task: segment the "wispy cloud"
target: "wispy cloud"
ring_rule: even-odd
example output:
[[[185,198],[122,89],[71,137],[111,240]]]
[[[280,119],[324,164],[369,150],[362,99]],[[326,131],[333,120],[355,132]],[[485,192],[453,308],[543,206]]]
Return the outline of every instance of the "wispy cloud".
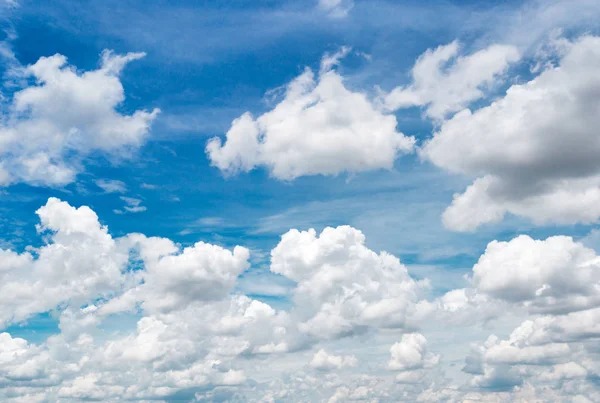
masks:
[[[106,193],[124,193],[128,190],[126,185],[123,181],[117,180],[99,179],[94,182],[100,188]]]
[[[138,213],[146,211],[148,209],[142,205],[142,200],[137,198],[122,196],[119,198],[126,203],[122,210],[117,209],[113,210],[115,214],[134,213]]]

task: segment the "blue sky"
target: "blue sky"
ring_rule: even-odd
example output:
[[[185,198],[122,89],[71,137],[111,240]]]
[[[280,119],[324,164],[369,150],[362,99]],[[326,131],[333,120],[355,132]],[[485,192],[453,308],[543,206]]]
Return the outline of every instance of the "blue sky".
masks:
[[[174,340],[173,359],[140,358],[139,375],[156,368],[201,369],[205,380],[182,387],[157,376],[134,390],[110,383],[110,370],[99,366],[82,367],[84,382],[71,373],[53,374],[48,384],[39,376],[13,382],[0,370],[0,395],[43,400],[344,401],[371,398],[374,401],[595,401],[600,393],[592,383],[574,375],[551,386],[543,374],[582,369],[591,380],[597,361],[582,358],[593,339],[561,345],[576,351],[581,360],[549,359],[549,365],[479,359],[480,371],[461,371],[472,341],[482,346],[492,332],[504,343],[521,323],[598,309],[592,291],[550,294],[555,306],[518,296],[521,286],[509,278],[512,290],[487,285],[485,277],[496,274],[473,268],[478,262],[510,274],[518,262],[536,273],[551,273],[539,289],[560,289],[553,282],[571,270],[595,264],[599,166],[593,160],[599,8],[594,1],[6,1],[0,10],[4,35],[0,55],[3,60],[0,176],[0,248],[23,256],[31,252],[38,268],[14,267],[4,280],[15,294],[20,286],[34,288],[19,273],[45,273],[37,282],[55,281],[51,260],[42,260],[46,245],[77,249],[102,230],[94,223],[83,238],[70,238],[78,222],[96,222],[69,209],[88,205],[116,243],[113,264],[122,268],[119,280],[88,284],[39,308],[22,308],[19,297],[5,303],[6,318],[0,315],[11,344],[17,337],[27,341],[28,354],[58,367],[56,345],[89,334],[106,357],[115,352],[110,343],[125,345],[141,336],[141,325],[151,320],[175,330],[193,316],[226,317],[224,304],[251,304],[241,296],[267,304],[276,314],[256,328],[285,329],[289,340],[273,330],[272,340],[250,325],[235,336],[250,346],[236,357],[222,358],[216,350],[228,348],[225,338],[204,322],[196,331],[207,339]],[[409,280],[387,279],[373,268],[390,265],[380,250],[395,256],[407,267],[414,293],[404,318],[352,319],[338,313],[350,330],[323,329],[317,322],[327,306],[337,306],[347,289],[381,281],[379,297],[363,296],[365,305],[394,301],[395,308],[405,303],[396,294]],[[98,81],[71,85],[57,74],[69,68],[48,68],[49,80],[27,66],[39,66],[40,58],[63,54],[75,77],[99,71]],[[188,290],[184,277],[198,275],[149,257],[143,252],[162,249],[175,266],[185,247],[198,259],[191,267],[208,274]],[[313,312],[301,305],[312,299],[301,293],[339,280],[338,299],[325,302]],[[95,328],[70,324],[69,318],[97,314],[84,310],[91,305],[100,311],[113,303],[127,305],[131,293],[135,306],[96,316]],[[296,111],[291,87],[311,69],[314,78],[303,96],[321,94]],[[300,236],[310,237],[308,229],[316,229],[315,248],[325,248],[323,263],[297,263],[311,253]],[[408,365],[402,352],[417,345],[424,352],[423,334],[430,343],[419,362]],[[485,247],[494,239],[516,249],[500,258]],[[54,165],[33,172],[26,161],[46,154]],[[437,69],[418,64],[444,52],[452,53]],[[450,337],[458,346],[443,345],[443,320],[456,326]],[[249,124],[260,133],[255,150],[251,130],[242,128],[239,118],[249,111]],[[45,93],[37,98],[33,92],[27,107],[19,110],[20,94],[42,88]],[[63,261],[67,277],[73,264],[95,279],[97,268]],[[338,264],[341,271],[357,277],[332,280],[324,274]],[[327,246],[339,242],[349,259],[340,263]],[[301,371],[302,383],[316,390],[312,396],[287,376]],[[137,359],[146,353],[134,346],[118,356]],[[461,291],[469,295],[459,309],[448,302]],[[544,258],[563,247],[569,262]],[[224,255],[238,245],[248,248],[250,256]],[[219,299],[197,296],[211,289],[226,289]],[[221,157],[207,146],[212,138],[220,138]],[[175,296],[160,285],[181,280]],[[248,142],[235,146],[234,130],[238,128]],[[121,67],[110,70],[118,55],[130,55]],[[326,372],[332,384],[310,384]],[[50,169],[72,169],[72,175],[65,179]],[[222,338],[223,347],[206,346],[211,337]],[[99,384],[118,388],[104,394],[94,388]],[[537,87],[549,100],[528,97]],[[565,243],[558,246],[545,239],[560,235]],[[177,362],[178,351],[198,346]],[[521,234],[540,242],[528,247]],[[320,232],[327,227],[339,227],[333,235]],[[250,368],[256,364],[261,372],[253,378]],[[275,345],[286,351],[263,353]],[[197,241],[216,247],[207,252]],[[580,282],[565,290],[585,289]],[[387,396],[373,392],[379,388],[390,391]],[[373,343],[370,354],[360,343]],[[156,115],[136,115],[157,108]],[[302,114],[324,105],[315,115]],[[165,244],[149,245],[159,236]],[[289,235],[290,244],[284,244],[283,234]]]

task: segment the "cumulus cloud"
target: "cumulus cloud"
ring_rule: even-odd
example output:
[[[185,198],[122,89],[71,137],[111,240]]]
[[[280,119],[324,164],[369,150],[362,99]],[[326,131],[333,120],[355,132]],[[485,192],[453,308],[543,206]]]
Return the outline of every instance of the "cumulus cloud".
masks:
[[[600,352],[595,345],[600,335],[600,306],[596,303],[597,259],[595,252],[565,236],[536,241],[523,235],[507,242],[492,242],[473,268],[469,288],[454,290],[432,302],[424,301],[421,295],[428,283],[415,281],[395,256],[367,249],[365,235],[350,226],[285,233],[271,254],[271,271],[293,281],[291,307],[283,310],[236,292],[237,277],[250,267],[249,249],[239,246],[230,248],[199,242],[183,247],[166,238],[131,233],[114,239],[92,210],[84,206],[75,208],[55,198],[37,211],[46,244],[21,253],[0,249],[0,318],[4,324],[25,320],[40,312],[55,311],[60,332],[35,345],[8,332],[0,333],[0,396],[28,401],[133,400],[167,400],[191,391],[198,401],[213,401],[223,396],[250,401],[306,400],[311,401],[397,401],[399,396],[409,401],[545,401],[598,400],[592,380],[600,374]],[[474,321],[487,321],[485,310],[499,316],[512,310],[527,316],[508,334],[492,335],[480,342],[439,351],[440,346],[465,331],[447,317],[472,316]],[[464,356],[465,385],[447,380],[443,368],[450,368],[438,351],[454,364]],[[417,327],[439,323],[444,337],[434,346]],[[103,324],[129,317],[136,326],[109,333]],[[334,351],[320,347],[324,338],[336,343]],[[443,309],[443,316],[421,316],[437,307]],[[377,376],[360,374],[366,368]]]
[[[406,136],[396,130],[397,122],[395,116],[379,111],[365,94],[347,89],[341,76],[333,68],[350,49],[343,48],[339,53],[324,56],[318,75],[308,68],[287,85],[284,98],[271,110],[255,119],[249,112],[234,120],[223,145],[220,138],[215,137],[208,142],[206,149],[211,164],[227,174],[249,171],[259,166],[265,166],[273,177],[284,180],[292,180],[300,176],[313,175],[335,175],[345,172],[358,172],[377,169],[391,169],[397,156],[412,151],[415,140],[411,137]]]
[[[103,51],[99,69],[81,73],[73,66],[68,65],[66,57],[59,54],[42,58],[24,69],[23,74],[34,79],[35,83],[15,93],[0,126],[0,155],[2,159],[0,166],[0,186],[21,182],[36,185],[61,186],[73,182],[77,174],[82,168],[82,159],[94,151],[112,155],[125,155],[142,144],[147,136],[152,122],[160,112],[157,108],[151,112],[139,110],[130,115],[120,113],[117,109],[124,101],[125,95],[119,76],[126,64],[143,57],[144,53],[129,53],[125,55],[116,55],[109,51]]]
[[[122,210],[118,209],[113,210],[114,214],[137,213],[146,211],[148,208],[142,205],[142,200],[137,198],[124,196],[121,196],[120,199],[126,203]]]
[[[421,333],[412,333],[410,334],[404,334],[401,341],[394,344],[390,349],[391,357],[388,363],[388,369],[393,370],[406,371],[430,367],[437,364],[440,357],[429,352],[427,348],[427,340]]]
[[[479,291],[493,297],[516,303],[524,303],[530,310],[538,312],[558,312],[571,311],[593,307],[600,303],[600,257],[596,255],[595,251],[573,241],[572,237],[560,236],[551,237],[544,240],[535,240],[524,234],[507,242],[492,241],[487,247],[485,252],[473,268],[473,285]]]
[[[474,266],[469,280],[472,287],[452,291],[437,299],[438,316],[433,317],[451,326],[459,325],[471,330],[474,323],[491,323],[489,320],[510,323],[518,319],[522,322],[503,338],[492,334],[482,343],[474,343],[465,359],[464,372],[471,375],[469,386],[479,391],[473,397],[495,400],[515,400],[529,384],[534,386],[536,393],[524,395],[523,400],[558,401],[570,401],[575,396],[594,401],[597,397],[594,385],[584,381],[598,372],[599,350],[593,347],[600,336],[600,329],[597,324],[600,317],[599,298],[599,260],[596,252],[566,236],[556,236],[541,240],[535,240],[528,236],[522,235],[506,242],[492,241]],[[466,399],[466,395],[456,391],[451,394]],[[506,332],[505,327],[500,326],[501,332]],[[426,310],[432,307],[426,302]]]
[[[145,309],[166,311],[187,306],[194,300],[207,301],[223,299],[233,287],[238,276],[249,267],[249,250],[243,247],[236,246],[232,252],[219,246],[200,242],[181,250],[171,241],[165,238],[148,238],[141,234],[131,234],[120,240],[122,245],[127,245],[136,250],[144,264],[145,270],[141,275],[144,283],[136,288],[129,291],[128,297],[133,295],[141,301],[145,301]]]
[[[127,278],[122,274],[127,262],[127,255],[121,252],[105,227],[99,223],[97,215],[90,209],[84,206],[77,209],[55,198],[50,198],[46,204],[37,211],[40,221],[38,231],[48,233],[48,244],[19,254],[10,250],[1,250],[2,260],[0,274],[0,323],[16,322],[24,320],[36,313],[52,310],[64,302],[83,303],[90,299],[109,295],[123,286]]]
[[[480,388],[496,390],[510,390],[526,381],[535,381],[543,383],[553,383],[580,378],[586,376],[588,372],[581,364],[572,360],[583,360],[582,351],[579,344],[571,344],[563,342],[553,342],[539,339],[539,329],[533,321],[527,320],[515,329],[505,341],[492,334],[482,345],[472,345],[472,353],[467,357],[464,371],[475,375],[472,380],[472,384]]]
[[[241,295],[232,295],[237,276],[248,267],[249,249],[237,247],[230,251],[218,246],[200,242],[184,249],[165,238],[149,238],[138,233],[114,239],[92,210],[84,206],[77,208],[52,197],[37,213],[40,218],[39,233],[48,233],[46,245],[20,254],[10,250],[1,250],[0,276],[2,280],[0,320],[3,325],[27,319],[38,313],[57,310],[60,332],[39,345],[32,345],[7,333],[0,333],[0,382],[18,387],[20,391],[7,391],[0,385],[0,397],[12,394],[33,400],[35,388],[45,387],[41,400],[71,399],[76,400],[95,399],[99,400],[163,398],[186,388],[240,384],[246,381],[244,371],[232,367],[232,359],[241,354],[262,355],[287,351],[293,344],[293,327],[286,313],[277,311],[266,304]],[[134,331],[95,338],[103,321],[110,316],[130,312],[141,316]]]
[[[365,237],[360,231],[348,226],[341,226],[336,228],[326,227],[318,236],[314,228],[306,231],[291,230],[282,236],[281,241],[271,252],[271,271],[282,275],[296,282],[293,297],[300,322],[299,326],[302,331],[317,337],[337,337],[361,331],[370,326],[395,328],[402,327],[413,312],[427,282],[417,282],[410,277],[406,268],[396,257],[385,252],[378,254],[365,246]]]
[[[316,369],[328,371],[329,370],[340,369],[348,367],[357,367],[357,361],[356,357],[352,355],[338,356],[331,354],[327,353],[326,349],[321,349],[315,353],[310,363],[310,366]]]
[[[596,222],[600,214],[600,166],[596,157],[598,151],[597,128],[600,123],[599,95],[600,37],[584,36],[571,43],[563,43],[560,49],[558,65],[547,67],[528,83],[511,85],[504,96],[485,107],[472,111],[466,108],[444,122],[422,149],[421,155],[436,165],[453,173],[479,177],[464,193],[455,195],[453,202],[443,215],[444,224],[449,228],[460,231],[472,230],[483,224],[498,222],[508,213],[531,218],[536,224],[555,223],[563,224]]]
[[[451,43],[428,50],[418,58],[411,71],[412,83],[406,86],[396,88],[382,98],[387,109],[394,110],[416,106],[424,107],[426,116],[439,121],[450,114],[461,110],[472,102],[484,97],[485,91],[494,87],[511,64],[519,60],[519,52],[514,46],[506,45],[493,45],[466,56],[459,55],[461,45],[455,41]]]

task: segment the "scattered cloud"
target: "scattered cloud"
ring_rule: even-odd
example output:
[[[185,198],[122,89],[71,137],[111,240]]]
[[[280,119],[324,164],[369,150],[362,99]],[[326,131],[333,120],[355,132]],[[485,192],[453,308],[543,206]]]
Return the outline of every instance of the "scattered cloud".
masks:
[[[106,193],[125,193],[127,190],[127,186],[123,181],[117,180],[112,180],[100,179],[95,181],[95,184],[100,188]]]
[[[391,169],[398,155],[412,152],[415,139],[396,131],[397,122],[394,115],[380,112],[364,93],[350,91],[344,86],[343,79],[333,68],[350,49],[342,48],[338,53],[324,56],[317,78],[309,68],[287,85],[284,99],[271,110],[255,119],[249,112],[233,121],[224,144],[218,136],[210,140],[205,148],[212,165],[218,168],[226,174],[235,174],[249,171],[259,166],[265,166],[275,179],[289,180],[308,175],[337,175],[344,172],[352,173],[378,169]]]
[[[114,213],[119,214],[144,212],[148,209],[142,205],[142,200],[137,198],[131,197],[121,196],[120,199],[126,203],[122,210],[118,209],[114,210]]]
[[[600,316],[600,270],[596,253],[567,237],[552,237],[540,242],[523,235],[507,242],[492,241],[472,270],[469,289],[456,289],[431,301],[420,296],[428,281],[413,281],[406,266],[391,254],[370,251],[360,230],[345,226],[317,231],[288,231],[271,253],[270,271],[289,280],[285,287],[292,296],[290,308],[280,309],[239,293],[238,281],[250,267],[250,250],[239,245],[229,249],[201,241],[183,248],[169,239],[132,233],[114,239],[92,210],[84,206],[77,208],[52,197],[37,213],[41,221],[37,231],[46,236],[47,244],[21,253],[0,249],[0,276],[5,289],[0,318],[4,324],[17,323],[49,310],[57,313],[60,332],[37,345],[5,332],[0,334],[0,377],[7,382],[19,382],[19,396],[40,399],[167,399],[190,388],[210,402],[223,386],[242,396],[289,396],[294,390],[309,400],[342,401],[371,398],[386,401],[402,394],[412,401],[437,401],[444,396],[463,401],[483,396],[498,400],[527,400],[539,395],[544,402],[565,396],[597,397],[591,379],[600,373],[598,352],[589,343],[600,335],[597,324]],[[464,349],[463,387],[448,384],[445,357],[455,352],[433,353],[451,337],[459,337],[465,317],[472,323],[487,323],[515,313],[524,319],[504,339],[493,334],[482,341],[450,347]],[[137,327],[112,334],[103,333],[102,324],[119,315],[134,315]],[[432,343],[424,334],[434,323],[440,325],[441,339]],[[375,356],[380,360],[378,376],[366,375],[363,364],[373,366]],[[257,382],[262,372],[281,374],[267,383]],[[537,392],[527,389],[526,385],[537,385]]]
[[[466,108],[444,122],[422,149],[421,155],[436,165],[453,173],[479,177],[461,194],[456,194],[452,203],[443,216],[444,224],[451,229],[461,231],[473,230],[483,224],[498,222],[508,213],[529,218],[538,224],[551,223],[567,224],[578,223],[595,223],[600,215],[600,166],[597,162],[597,128],[600,123],[599,99],[600,77],[597,72],[600,65],[600,37],[584,36],[563,47],[558,65],[545,68],[539,75],[528,82],[511,86],[504,96],[489,105],[473,111]]]
[[[25,68],[22,73],[24,77],[32,77],[36,82],[12,94],[9,111],[4,114],[0,128],[1,137],[0,146],[0,185],[5,186],[22,182],[39,186],[61,186],[71,183],[83,168],[82,159],[94,152],[124,156],[130,150],[141,146],[147,136],[152,122],[160,112],[157,108],[150,112],[139,110],[130,115],[121,114],[117,109],[125,99],[124,89],[118,77],[127,63],[144,57],[144,53],[130,53],[118,56],[110,51],[104,51],[101,56],[100,69],[81,73],[73,66],[68,65],[66,57],[59,54],[48,57],[42,57],[35,63]]]
[[[310,366],[317,369],[326,371],[333,370],[338,370],[347,367],[357,367],[357,361],[356,357],[352,355],[342,356],[338,356],[327,353],[324,349],[321,349],[315,353],[310,363]]]
[[[519,60],[519,51],[514,46],[506,45],[493,45],[466,56],[459,55],[461,45],[455,41],[449,44],[427,51],[419,57],[411,71],[412,83],[407,86],[398,87],[383,96],[383,103],[387,109],[396,110],[416,106],[423,107],[425,115],[437,121],[441,121],[450,114],[460,111],[471,103],[484,97],[498,82],[506,72],[509,66]]]
[[[348,60],[349,73],[342,76],[340,62],[351,48],[323,56],[318,71],[307,68],[290,82],[267,93],[266,113],[241,115],[222,138],[190,141],[190,149],[159,144],[160,158],[135,163],[135,170],[176,160],[188,175],[210,167],[189,165],[189,156],[205,151],[217,177],[201,177],[167,185],[161,172],[153,172],[151,184],[137,171],[125,179],[95,163],[95,193],[75,179],[94,162],[127,158],[144,144],[158,112],[140,109],[157,82],[149,79],[155,66],[138,70],[135,82],[120,82],[122,69],[145,54],[103,52],[98,69],[79,70],[58,53],[23,68],[16,55],[38,56],[12,49],[17,33],[7,29],[0,53],[5,62],[0,127],[0,185],[51,186],[51,190],[19,186],[1,192],[0,226],[6,230],[0,243],[0,400],[8,402],[97,401],[283,402],[288,401],[354,402],[600,402],[600,251],[598,223],[600,194],[597,133],[600,99],[600,39],[584,23],[599,13],[594,0],[527,1],[522,7],[480,7],[446,4],[432,10],[430,5],[321,0],[307,6],[260,4],[260,12],[233,4],[227,5],[229,23],[222,23],[223,8],[153,7],[138,15],[147,25],[165,8],[165,20],[177,21],[177,37],[202,14],[207,27],[225,34],[204,43],[208,53],[198,56],[169,36],[159,35],[169,53],[168,71],[178,77],[180,61],[213,60],[217,48],[230,57],[264,46],[254,39],[286,36],[286,45],[301,43],[290,33],[310,24],[312,38],[364,45],[377,69],[397,32],[414,55],[436,40],[446,44],[426,50],[410,67],[408,81],[399,86],[394,72],[382,81],[392,90],[372,99],[364,85],[365,72]],[[139,179],[138,188],[158,196],[151,210],[163,215],[159,223],[109,217],[111,230],[82,199],[98,206],[100,189],[122,206],[115,214],[146,212],[145,198],[130,191],[131,177]],[[236,203],[259,201],[263,218],[242,215],[256,206],[244,206],[235,212],[216,205],[221,199],[197,202],[223,182],[219,174],[233,175],[261,168],[284,183],[269,183],[259,174],[231,180],[225,194]],[[108,24],[76,23],[71,29],[88,38],[86,25],[103,26],[126,44],[156,38],[133,23],[126,36],[111,17]],[[11,203],[27,208],[42,197],[34,233]],[[259,28],[232,47],[224,38],[234,24]],[[176,224],[187,217],[185,243],[152,234],[177,231]],[[340,178],[296,178],[361,173],[344,184]],[[244,94],[224,110],[241,114]],[[461,21],[461,27],[447,31],[439,21]],[[209,233],[218,244],[192,237],[195,232]],[[77,202],[78,207],[51,196],[57,191]],[[365,21],[376,21],[381,30],[365,29]],[[422,45],[410,30],[428,34]],[[550,27],[563,27],[540,44]],[[397,158],[416,149],[420,158]],[[87,67],[90,63],[83,53],[76,64]],[[17,8],[37,17],[26,3]],[[256,66],[243,64],[246,78]],[[100,5],[76,12],[94,14]],[[211,66],[205,64],[202,71],[211,80]],[[459,31],[461,39],[447,43]],[[125,87],[133,102],[125,102]]]

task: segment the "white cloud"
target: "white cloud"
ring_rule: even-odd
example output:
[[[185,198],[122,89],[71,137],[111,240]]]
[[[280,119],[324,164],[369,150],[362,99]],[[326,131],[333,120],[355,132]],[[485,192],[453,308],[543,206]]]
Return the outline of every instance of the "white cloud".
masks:
[[[59,186],[71,183],[82,168],[81,160],[92,152],[99,152],[114,155],[124,155],[143,144],[152,122],[158,114],[158,108],[150,112],[139,110],[130,115],[123,115],[115,109],[125,100],[124,90],[118,76],[128,62],[142,58],[144,53],[129,53],[125,55],[115,55],[109,51],[103,51],[100,69],[80,73],[72,66],[68,66],[66,57],[58,54],[41,58],[34,64],[24,69],[24,75],[33,77],[36,83],[16,92],[0,127],[0,155],[2,159],[0,166],[0,185],[22,182],[37,185]]]
[[[318,4],[317,7],[328,15],[329,17],[337,19],[347,17],[354,4],[354,0],[318,0]]]
[[[600,124],[599,96],[600,80],[600,37],[584,36],[568,45],[562,44],[559,66],[549,67],[528,83],[512,85],[503,97],[485,107],[472,111],[465,109],[444,123],[422,149],[422,156],[450,172],[479,177],[464,193],[455,195],[453,203],[444,214],[444,224],[451,229],[462,231],[472,230],[485,223],[498,222],[507,212],[530,218],[536,223],[594,223],[600,215],[600,166],[596,157],[598,153],[597,128]]]
[[[125,183],[119,180],[112,180],[100,179],[95,181],[95,184],[99,187],[106,193],[124,193],[127,191],[127,187]]]
[[[352,355],[338,356],[331,354],[327,353],[327,350],[321,349],[315,353],[310,363],[310,366],[316,369],[328,371],[350,367],[357,367],[357,361],[356,357]]]
[[[76,209],[52,197],[38,212],[41,222],[37,230],[50,232],[46,246],[20,254],[4,250],[0,273],[2,279],[0,320],[5,324],[26,319],[37,313],[58,309],[60,334],[49,337],[42,345],[32,345],[7,333],[0,333],[0,396],[19,395],[32,400],[32,391],[41,386],[45,387],[41,400],[74,399],[97,399],[104,400],[162,398],[185,388],[222,385],[234,386],[247,381],[243,371],[231,367],[231,360],[241,354],[264,354],[284,352],[293,344],[293,330],[286,313],[276,311],[268,305],[241,295],[231,295],[237,276],[248,267],[249,250],[238,246],[231,252],[221,247],[200,242],[183,250],[166,238],[148,238],[138,233],[113,239],[93,211],[84,206]],[[142,314],[134,331],[107,335],[97,329],[108,316],[128,311]],[[22,389],[18,392],[5,390],[6,383]]]
[[[150,311],[167,311],[177,308],[185,307],[195,300],[206,301],[223,299],[233,287],[238,276],[249,267],[249,250],[237,245],[232,252],[221,247],[201,242],[181,250],[170,240],[163,238],[148,238],[140,234],[131,234],[119,240],[121,244],[137,250],[144,264],[145,269],[142,275],[143,283],[137,288],[130,291],[141,301],[145,301],[144,308]]]
[[[439,361],[439,356],[429,352],[427,346],[427,339],[420,333],[403,334],[401,341],[394,344],[390,349],[391,357],[387,365],[388,369],[393,370],[405,371],[426,368],[436,365]]]
[[[318,236],[314,228],[303,232],[291,230],[282,236],[281,241],[271,252],[271,270],[297,282],[293,295],[296,313],[299,317],[301,330],[317,337],[338,337],[355,333],[370,326],[395,328],[402,327],[413,312],[423,290],[428,284],[417,282],[410,277],[405,266],[395,257],[385,252],[378,254],[365,247],[365,237],[360,231],[348,226],[342,226],[335,228],[327,227]]]
[[[485,97],[485,91],[493,88],[511,64],[519,60],[519,52],[515,47],[507,45],[494,45],[467,56],[459,56],[460,44],[456,41],[449,44],[427,51],[419,57],[411,71],[412,81],[410,85],[396,88],[384,97],[383,102],[388,109],[394,110],[416,106],[425,107],[425,114],[436,120],[441,120],[450,114],[461,110],[472,102]]]
[[[600,308],[595,302],[597,254],[567,237],[552,237],[539,242],[523,235],[508,242],[492,242],[473,269],[470,288],[455,290],[432,302],[422,301],[423,283],[416,282],[396,257],[367,249],[364,234],[351,227],[326,228],[323,232],[290,230],[272,251],[271,270],[293,281],[291,307],[282,311],[237,292],[236,280],[249,266],[249,250],[239,246],[230,249],[202,242],[183,247],[168,239],[133,233],[114,239],[92,210],[51,199],[39,211],[39,231],[47,234],[45,246],[22,253],[0,249],[0,318],[6,324],[54,309],[61,331],[37,345],[4,332],[0,334],[0,399],[20,401],[141,400],[168,400],[188,392],[198,400],[291,401],[474,401],[597,401],[599,396],[594,381],[600,374],[600,354],[595,344],[600,335]],[[497,316],[519,313],[526,318],[500,326],[488,320],[490,312]],[[466,313],[476,323],[486,322],[484,327],[455,323]],[[419,315],[437,307],[444,308],[444,316]],[[455,364],[467,356],[462,376]],[[469,344],[481,333],[483,343]]]
[[[0,323],[17,322],[26,319],[36,313],[52,310],[64,302],[83,303],[90,299],[109,295],[123,286],[126,279],[122,272],[127,262],[127,255],[119,251],[115,242],[107,232],[107,228],[100,224],[95,213],[85,206],[76,209],[57,199],[51,197],[46,204],[37,211],[41,222],[37,231],[49,233],[49,243],[39,248],[18,254],[9,250],[3,250],[0,254],[6,257],[0,271]]]
[[[0,383],[23,380],[33,381],[45,378],[48,374],[44,365],[49,359],[46,353],[36,346],[29,345],[26,340],[19,338],[14,338],[9,334],[5,332],[0,334]]]
[[[146,211],[148,209],[142,205],[142,200],[137,198],[124,196],[122,196],[119,198],[127,204],[123,208],[123,210],[115,209],[113,213],[119,214],[123,214],[127,212],[132,213],[137,213]]]
[[[320,72],[317,77],[309,68],[287,85],[284,99],[271,110],[255,119],[249,112],[233,121],[224,145],[219,137],[211,139],[205,148],[212,165],[228,174],[249,171],[259,166],[265,166],[273,177],[284,180],[292,180],[300,176],[311,175],[335,175],[345,172],[351,173],[377,169],[392,169],[395,158],[400,154],[411,152],[415,141],[413,137],[407,137],[396,130],[397,121],[394,115],[383,113],[374,106],[365,94],[351,91],[344,86],[343,78],[332,68],[349,50],[345,48],[333,56],[327,55],[323,58]]]

